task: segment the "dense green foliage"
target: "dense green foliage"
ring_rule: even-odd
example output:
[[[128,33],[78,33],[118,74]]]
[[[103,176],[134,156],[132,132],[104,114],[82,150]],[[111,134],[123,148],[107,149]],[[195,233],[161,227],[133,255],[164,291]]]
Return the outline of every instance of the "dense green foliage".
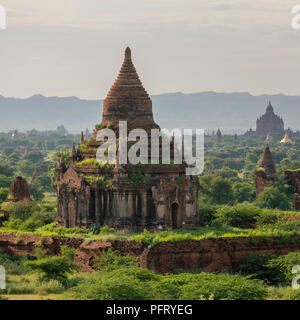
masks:
[[[93,225],[87,230],[58,228],[54,222],[56,211],[54,188],[57,177],[56,169],[62,152],[67,165],[72,142],[79,142],[79,136],[61,136],[57,133],[42,134],[34,131],[25,135],[20,135],[13,140],[9,134],[0,134],[0,204],[6,199],[11,183],[16,175],[21,175],[29,181],[36,169],[36,178],[29,186],[33,201],[3,204],[3,208],[10,213],[10,220],[3,223],[0,232],[24,234],[33,233],[42,237],[49,236],[82,237],[86,243],[95,240],[135,240],[149,246],[166,241],[173,242],[198,240],[208,238],[213,239],[219,237],[251,237],[251,241],[257,246],[255,237],[259,236],[268,243],[268,236],[280,236],[283,243],[293,243],[298,240],[293,236],[300,233],[300,214],[291,210],[292,195],[295,191],[285,180],[284,171],[288,169],[295,170],[300,169],[300,138],[294,138],[295,145],[279,145],[275,140],[269,144],[277,167],[277,177],[272,186],[268,188],[256,199],[253,173],[263,152],[266,137],[242,137],[224,136],[222,142],[218,142],[211,136],[205,138],[205,165],[203,174],[199,178],[201,189],[199,196],[199,213],[202,226],[183,230],[164,230],[160,232],[118,230],[97,224]],[[213,274],[201,272],[159,275],[147,270],[138,269],[136,258],[121,255],[117,252],[110,250],[94,258],[97,272],[87,276],[77,273],[73,261],[74,252],[62,246],[60,256],[47,256],[37,253],[34,261],[32,257],[18,257],[0,252],[0,264],[5,266],[10,277],[6,294],[44,294],[68,292],[73,298],[80,299],[264,299],[268,295],[280,299],[300,299],[299,291],[281,286],[290,286],[292,276],[291,267],[300,264],[299,253],[292,253],[282,257],[253,255],[245,258],[240,270],[241,274]],[[101,166],[94,158],[75,163],[79,166],[91,166],[99,168],[103,175],[97,178],[86,176],[84,178],[89,184],[100,183],[105,187],[111,187],[111,180],[105,176],[111,171],[111,167]],[[128,177],[133,186],[138,187],[147,180],[143,173],[143,167],[139,165],[138,170]],[[88,139],[79,148],[84,151],[90,151],[93,141]],[[15,277],[24,277],[25,281],[15,281]],[[30,151],[25,155],[25,149],[28,145]],[[29,269],[35,274],[28,275]],[[266,283],[263,287],[261,280]]]
[[[110,251],[98,259],[98,266],[101,265],[102,272],[96,272],[86,281],[73,288],[73,297],[77,299],[105,300],[166,299],[185,299],[189,300],[210,299],[246,300],[257,299],[262,299],[266,297],[267,293],[260,280],[250,280],[239,275],[219,274],[201,273],[197,274],[187,273],[164,275],[158,275],[148,270],[137,268],[135,259],[128,257],[122,257],[116,252]]]
[[[74,254],[74,250],[70,249],[67,247],[61,247],[61,256],[43,256],[41,253],[37,260],[27,261],[24,262],[24,266],[33,272],[37,272],[39,275],[40,282],[54,280],[61,282],[62,284],[66,284],[68,279],[68,274],[73,273],[76,266],[73,262]]]
[[[216,225],[227,226],[242,228],[250,228],[256,223],[256,219],[259,215],[261,210],[253,205],[246,203],[238,204],[234,206],[229,206],[219,207],[216,211],[215,216],[215,220],[212,222]]]
[[[261,279],[272,285],[291,285],[292,280],[294,276],[291,269],[295,266],[300,265],[300,252],[292,252],[286,255],[277,257],[265,255],[250,255],[244,258],[244,262],[241,266],[241,272],[242,272],[251,276],[251,278]]]

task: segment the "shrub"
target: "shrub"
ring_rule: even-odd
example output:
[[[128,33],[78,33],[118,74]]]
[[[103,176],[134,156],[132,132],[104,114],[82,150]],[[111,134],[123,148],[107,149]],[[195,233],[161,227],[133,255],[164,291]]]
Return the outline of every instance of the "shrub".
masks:
[[[28,273],[28,269],[24,267],[24,262],[29,258],[27,257],[21,257],[16,255],[12,255],[2,252],[0,252],[0,265],[4,266],[5,269],[7,274],[16,275],[20,275]]]
[[[241,228],[248,228],[252,227],[260,213],[260,209],[253,205],[248,203],[239,204],[234,206],[223,206],[218,208],[215,214],[215,219],[212,224],[224,226],[229,226]]]
[[[14,219],[12,218],[7,221],[3,222],[3,227],[7,229],[15,230],[19,230],[23,222],[21,219]]]
[[[216,275],[212,274],[200,273],[194,281],[183,286],[179,299],[184,300],[198,300],[202,298],[209,299],[213,298],[215,300],[261,300],[267,297],[267,292],[260,280],[251,280],[247,278],[244,278],[239,275],[220,274]]]
[[[6,290],[7,294],[30,294],[34,293],[35,289],[35,287],[33,283],[23,282],[10,282],[8,281]]]
[[[156,288],[164,298],[169,299],[194,300],[205,299],[213,299],[217,300],[221,299],[240,300],[262,299],[266,297],[266,291],[261,281],[259,280],[253,280],[237,275],[221,274],[201,273],[197,274],[183,273],[178,275],[168,275],[163,277],[157,284]]]
[[[271,255],[266,255],[252,254],[242,258],[242,262],[240,268],[240,270],[243,274],[248,275],[252,278],[259,279],[263,280],[270,284],[272,284],[276,283],[279,274],[277,270],[271,269],[268,264],[270,260],[275,258],[275,256]]]
[[[101,225],[99,224],[93,224],[89,227],[89,231],[93,234],[96,235],[100,233],[100,231]]]
[[[43,295],[44,294],[57,294],[62,293],[65,289],[63,285],[60,281],[55,280],[51,280],[47,282],[40,282],[36,288],[35,289],[35,293]]]
[[[6,200],[7,197],[9,193],[9,188],[0,188],[0,204],[5,200]]]
[[[69,246],[64,245],[60,247],[61,253],[62,256],[66,258],[67,258],[67,260],[71,263],[73,262],[76,250],[76,249],[68,247]]]
[[[251,274],[251,277],[265,280],[272,285],[289,285],[295,275],[291,272],[293,267],[296,265],[300,265],[300,252],[292,252],[286,255],[277,257],[271,256],[261,255],[263,256],[255,255],[251,255],[243,259],[245,263],[241,267],[241,271],[247,274]]]
[[[38,228],[42,226],[42,222],[37,220],[35,220],[32,218],[29,219],[22,223],[22,226],[21,224],[20,229],[26,231],[33,232]]]
[[[95,273],[88,279],[84,282],[82,282],[72,289],[73,294],[73,298],[87,300],[146,300],[153,299],[157,296],[151,285],[153,280],[154,280],[158,277],[152,272],[148,270],[135,267],[133,268],[114,270],[110,272]]]
[[[288,232],[299,232],[300,228],[300,221],[299,219],[295,220],[289,220],[285,221],[282,219],[283,220],[278,220],[280,221],[273,225],[269,225],[269,228],[274,228],[272,229]]]
[[[1,208],[9,213],[9,217],[13,219],[20,219],[23,221],[27,220],[31,215],[34,211],[38,210],[37,206],[34,202],[26,200],[24,201],[15,202],[3,203]]]
[[[217,206],[210,203],[206,200],[204,199],[200,199],[198,209],[199,207],[199,216],[201,220],[201,224],[204,225],[206,225],[210,223],[214,218],[214,213],[216,212]]]
[[[11,219],[3,223],[3,227],[7,229],[14,230],[20,230],[24,231],[33,232],[35,231],[42,226],[42,222],[37,220],[32,219],[34,218],[29,218],[29,219],[23,222],[21,219]]]
[[[292,288],[293,287],[269,287],[268,290],[268,298],[274,300],[300,300],[300,291],[298,288],[297,290]]]
[[[300,252],[292,252],[286,255],[277,257],[278,258],[273,259],[268,262],[268,267],[276,271],[278,275],[274,280],[273,284],[280,284],[287,285],[291,284],[291,282],[295,274],[292,273],[292,268],[297,265],[300,265]]]
[[[24,266],[33,272],[37,272],[39,274],[39,278],[40,282],[52,280],[56,280],[62,283],[62,284],[66,284],[67,280],[67,274],[74,272],[74,265],[66,257],[60,256],[55,256],[51,257],[47,257],[33,261],[25,261]]]
[[[279,215],[274,213],[266,212],[262,212],[256,217],[256,221],[257,227],[260,227],[266,225],[272,225],[284,219]]]
[[[95,265],[96,269],[103,271],[104,270],[109,270],[109,271],[118,269],[123,268],[133,267],[137,266],[138,262],[138,258],[134,258],[129,256],[120,255],[119,251],[115,251],[109,247],[108,251],[104,251],[100,257],[96,256],[95,257],[95,261],[96,259]]]
[[[114,233],[117,231],[113,228],[110,228],[110,227],[106,225],[100,228],[100,234]]]

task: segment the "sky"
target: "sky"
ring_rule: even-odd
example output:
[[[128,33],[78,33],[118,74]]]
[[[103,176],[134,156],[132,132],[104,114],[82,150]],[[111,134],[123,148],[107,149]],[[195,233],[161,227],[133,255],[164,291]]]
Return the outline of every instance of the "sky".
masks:
[[[0,94],[7,97],[29,97],[36,94],[42,94],[46,96],[75,96],[88,99],[104,98],[116,78],[122,62],[125,46],[131,46],[134,64],[145,87],[149,94],[180,92],[188,93],[204,91],[233,92],[247,91],[255,95],[282,93],[293,95],[300,95],[299,79],[300,71],[300,30],[292,30],[291,23],[293,6],[300,4],[299,0],[149,0],[0,0],[0,5],[5,6],[7,17],[7,30],[0,30]]]

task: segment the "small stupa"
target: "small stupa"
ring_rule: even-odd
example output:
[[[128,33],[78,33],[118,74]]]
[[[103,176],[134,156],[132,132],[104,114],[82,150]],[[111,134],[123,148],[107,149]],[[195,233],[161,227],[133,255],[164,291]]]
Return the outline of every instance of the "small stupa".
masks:
[[[27,181],[23,178],[21,176],[17,176],[14,180],[11,185],[10,190],[8,197],[5,201],[6,202],[15,202],[27,200],[30,200],[30,193]]]
[[[284,138],[279,142],[282,144],[293,144],[294,142],[290,139],[287,131],[286,130]]]

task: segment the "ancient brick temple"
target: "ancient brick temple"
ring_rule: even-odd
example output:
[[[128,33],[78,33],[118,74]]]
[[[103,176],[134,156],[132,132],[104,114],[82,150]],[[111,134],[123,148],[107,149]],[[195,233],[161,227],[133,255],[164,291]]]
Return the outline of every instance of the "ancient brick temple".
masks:
[[[10,190],[8,197],[5,201],[6,202],[15,202],[27,200],[30,200],[30,193],[28,185],[26,180],[23,178],[19,176],[15,178],[11,185]]]
[[[284,135],[284,123],[282,119],[274,113],[274,111],[273,107],[269,101],[265,114],[258,118],[256,124],[256,129],[255,134],[260,135],[266,136],[269,135]]]
[[[125,165],[120,165],[118,159],[118,150],[117,148],[116,164],[100,164],[96,159],[96,150],[103,142],[96,141],[97,132],[104,128],[111,128],[119,139],[119,120],[128,122],[128,131],[138,128],[143,128],[149,134],[151,130],[160,127],[154,122],[152,110],[152,102],[148,94],[142,85],[131,59],[131,51],[128,47],[125,52],[125,58],[118,76],[103,104],[103,115],[101,124],[96,126],[93,137],[86,140],[82,134],[78,149],[73,145],[68,166],[62,155],[58,171],[57,189],[58,203],[58,211],[57,220],[60,226],[86,228],[94,224],[107,225],[118,228],[151,228],[155,229],[170,228],[179,228],[196,225],[197,221],[199,184],[197,176],[185,176],[186,165],[163,164]],[[149,161],[152,156],[149,151]],[[173,152],[171,159],[175,157]]]
[[[258,167],[255,172],[255,181],[256,193],[257,197],[258,197],[260,193],[264,191],[265,188],[271,186],[276,177],[276,169],[269,146],[267,145],[265,148],[264,152],[260,160]]]
[[[286,178],[288,183],[294,187],[296,192],[293,196],[293,208],[298,211],[300,211],[300,170],[287,170],[285,173]]]

